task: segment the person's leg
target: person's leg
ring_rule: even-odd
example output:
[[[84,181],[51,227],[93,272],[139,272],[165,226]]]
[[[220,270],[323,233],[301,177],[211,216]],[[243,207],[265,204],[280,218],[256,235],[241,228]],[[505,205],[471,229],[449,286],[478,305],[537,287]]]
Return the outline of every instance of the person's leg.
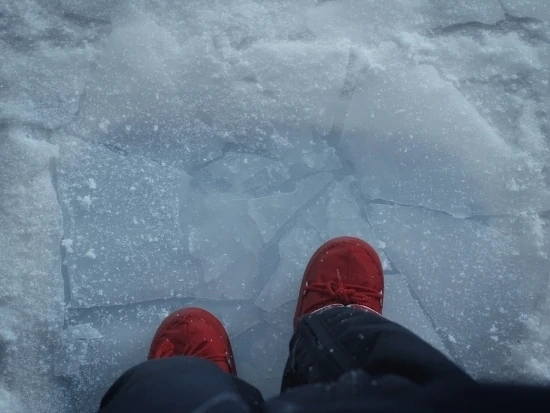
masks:
[[[465,373],[440,353],[406,329],[379,316],[344,307],[331,309],[300,319],[291,347],[292,351],[286,370],[287,374],[283,386],[286,390],[282,395],[267,402],[264,411],[270,413],[290,410],[294,413],[317,412],[329,413],[350,412],[394,413],[419,412],[463,413],[537,411],[550,404],[550,387],[476,383]]]
[[[290,344],[290,355],[285,371],[282,387],[284,392],[279,396],[268,401],[263,409],[266,413],[283,411],[302,412],[382,412],[386,413],[409,412],[485,412],[489,411],[510,412],[537,410],[550,404],[550,389],[544,388],[477,384],[464,372],[439,352],[408,330],[382,317],[383,276],[379,260],[372,247],[360,240],[352,238],[339,238],[324,244],[315,254],[308,265],[300,292],[295,319],[295,332]]]
[[[419,384],[452,376],[453,380],[462,380],[472,383],[471,379],[442,354],[408,330],[382,317],[382,312],[384,281],[382,268],[378,255],[370,245],[357,238],[343,237],[330,240],[318,249],[311,259],[305,271],[294,320],[295,332],[290,344],[290,353],[284,374],[282,390],[306,384],[334,382],[345,373],[356,369],[364,371],[375,380],[387,375],[398,376]]]
[[[221,322],[213,314],[198,308],[188,308],[174,312],[168,316],[159,327],[151,344],[148,361],[129,370],[118,379],[108,391],[101,402],[100,413],[117,413],[130,411],[141,413],[164,412],[210,411],[239,412],[260,410],[263,400],[259,391],[252,386],[236,377],[237,372],[229,339]]]
[[[102,399],[100,407],[100,413],[120,413],[124,412],[143,413],[179,413],[204,410],[210,412],[241,412],[260,411],[263,400],[257,389],[245,382],[223,371],[212,362],[196,357],[173,357],[155,360],[150,360],[132,368],[125,373],[115,382]]]
[[[386,376],[398,377],[420,385],[428,384],[433,381],[449,380],[454,382],[473,383],[469,376],[436,349],[405,328],[374,313],[347,307],[336,307],[303,317],[298,324],[290,344],[290,355],[285,369],[282,389],[313,383],[327,383],[335,381],[344,374],[352,370],[364,370],[372,380],[379,380]]]

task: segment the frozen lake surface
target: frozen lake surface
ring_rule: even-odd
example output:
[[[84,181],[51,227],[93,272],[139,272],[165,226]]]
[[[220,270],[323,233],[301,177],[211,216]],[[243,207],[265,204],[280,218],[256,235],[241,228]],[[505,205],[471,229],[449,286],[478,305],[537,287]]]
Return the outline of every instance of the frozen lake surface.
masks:
[[[385,316],[404,324],[452,358],[478,380],[550,381],[550,3],[546,0],[283,0],[279,1],[75,0],[4,0],[0,2],[0,368],[0,410],[7,412],[67,413],[94,412],[105,389],[127,368],[145,359],[156,325],[170,312],[185,305],[202,306],[220,317],[230,334],[241,376],[256,383],[267,397],[279,389],[300,279],[309,257],[322,242],[337,235],[359,236],[374,245],[382,257],[386,275]]]

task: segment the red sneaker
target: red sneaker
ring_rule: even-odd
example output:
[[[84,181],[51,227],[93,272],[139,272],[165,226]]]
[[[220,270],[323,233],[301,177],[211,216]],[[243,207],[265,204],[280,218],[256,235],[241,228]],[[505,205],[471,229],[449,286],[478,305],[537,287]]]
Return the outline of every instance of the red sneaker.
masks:
[[[189,356],[198,357],[212,361],[226,372],[236,375],[237,373],[230,341],[224,327],[218,319],[208,311],[198,308],[185,308],[170,314],[160,325],[152,341],[148,359],[158,359],[176,356]]]
[[[370,245],[361,239],[350,237],[339,237],[328,241],[317,250],[309,261],[304,274],[294,318],[294,327],[296,327],[298,320],[305,315],[330,306],[350,306],[382,314],[384,282],[382,266],[377,253]]]

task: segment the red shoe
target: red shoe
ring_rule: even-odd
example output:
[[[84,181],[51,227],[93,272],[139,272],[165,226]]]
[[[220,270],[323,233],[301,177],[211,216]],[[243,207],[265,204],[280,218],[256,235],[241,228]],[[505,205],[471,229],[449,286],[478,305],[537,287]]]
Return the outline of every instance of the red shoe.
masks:
[[[198,357],[212,361],[227,373],[237,375],[233,354],[229,338],[224,327],[218,319],[208,311],[198,308],[185,308],[170,314],[160,325],[152,341],[148,359],[158,359],[176,356],[189,356]]]
[[[304,274],[294,318],[294,327],[296,327],[298,320],[304,316],[326,307],[335,306],[349,306],[374,312],[381,315],[383,303],[383,297],[384,283],[382,266],[377,253],[369,244],[357,238],[349,237],[339,237],[328,241],[317,250],[309,261]]]

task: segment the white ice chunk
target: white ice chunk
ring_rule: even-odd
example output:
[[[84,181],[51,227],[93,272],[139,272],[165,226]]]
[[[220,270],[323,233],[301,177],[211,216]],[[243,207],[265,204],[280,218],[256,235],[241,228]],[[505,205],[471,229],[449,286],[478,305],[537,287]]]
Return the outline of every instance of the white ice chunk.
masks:
[[[373,205],[369,208],[369,219],[376,233],[386,244],[386,251],[392,260],[407,278],[409,284],[438,328],[456,339],[455,352],[472,374],[497,375],[497,371],[508,351],[507,343],[497,343],[490,339],[488,332],[494,324],[500,331],[502,337],[513,337],[513,332],[518,326],[518,315],[533,308],[537,288],[546,280],[547,272],[530,264],[530,259],[520,256],[513,238],[486,225],[412,207]]]
[[[355,93],[343,136],[342,147],[344,154],[352,161],[361,180],[361,189],[368,198],[379,198],[409,205],[419,205],[445,211],[457,216],[480,214],[517,212],[528,206],[540,209],[550,205],[550,194],[545,185],[540,168],[531,168],[531,158],[513,152],[456,88],[443,80],[433,67],[424,65],[412,65],[399,60],[396,46],[389,42],[380,46],[376,61],[365,75]],[[519,183],[516,188],[509,187],[514,182]]]
[[[181,242],[178,222],[179,212],[179,196],[187,186],[188,178],[186,174],[170,168],[165,168],[142,157],[124,156],[114,153],[102,146],[91,144],[63,134],[55,137],[60,146],[61,152],[58,168],[58,189],[65,216],[65,238],[72,242],[64,241],[66,256],[65,262],[71,283],[71,305],[78,306],[112,305],[172,296],[190,295],[198,285],[200,271],[186,251],[186,245]],[[89,184],[91,178],[96,184],[93,195],[89,195]],[[91,201],[82,209],[82,202],[88,195]]]
[[[87,87],[86,98],[80,101],[78,116],[70,127],[71,133],[86,140],[104,143],[120,151],[150,158],[185,169],[218,156],[224,144],[223,134],[197,104],[197,87],[202,93],[207,81],[199,80],[201,71],[210,80],[223,69],[219,65],[210,63],[204,53],[209,48],[195,36],[195,41],[180,43],[186,36],[179,36],[167,27],[160,25],[143,13],[139,13],[127,22],[114,28],[106,42],[103,51]],[[80,7],[86,13],[102,9],[95,6]],[[189,76],[196,68],[198,78],[193,81]],[[205,64],[199,70],[195,65]],[[203,93],[207,98],[211,93]]]
[[[485,36],[487,29],[467,25],[458,27],[456,31],[449,31],[447,35],[430,37],[417,33],[399,33],[395,38],[400,48],[406,53],[410,60],[418,64],[434,65],[443,79],[456,86],[465,97],[508,145],[515,149],[517,154],[523,152],[533,159],[527,158],[525,165],[532,175],[536,177],[536,169],[542,169],[548,161],[548,147],[545,141],[544,134],[546,118],[540,115],[548,106],[546,96],[531,91],[546,90],[548,83],[547,67],[550,61],[547,44],[542,51],[539,42],[527,41],[523,30],[515,30],[495,36]],[[528,35],[534,39],[544,36],[544,29],[539,30],[531,29]],[[530,26],[513,19],[508,22],[509,25]],[[484,35],[484,42],[480,45],[479,35]],[[530,181],[529,174],[525,180]]]
[[[98,141],[124,150],[184,168],[190,168],[218,156],[225,143],[239,141],[254,147],[264,147],[278,154],[296,140],[311,139],[314,124],[318,123],[320,110],[339,95],[347,61],[348,47],[341,44],[277,41],[265,27],[249,28],[249,21],[257,21],[256,17],[242,18],[251,12],[244,3],[225,10],[237,21],[243,22],[237,30],[226,13],[222,16],[209,5],[188,7],[181,6],[165,17],[178,18],[178,25],[161,25],[156,18],[142,12],[112,30],[88,87],[85,99],[80,102],[78,117],[71,127],[70,132],[84,139]],[[270,5],[258,5],[259,13],[269,12],[277,25],[289,25],[289,15]],[[192,27],[202,31],[205,25],[213,30],[208,37],[189,35]],[[294,16],[296,23],[303,27],[303,21]],[[170,8],[154,11],[163,15]],[[303,128],[310,130],[308,134],[302,135]]]
[[[297,184],[295,192],[289,193],[281,193],[261,198],[253,199],[249,201],[249,209],[251,217],[255,220],[262,234],[264,241],[267,242],[274,236],[279,228],[292,217],[293,214],[302,207],[324,188],[332,179],[332,175],[326,173],[322,173],[304,179]]]

